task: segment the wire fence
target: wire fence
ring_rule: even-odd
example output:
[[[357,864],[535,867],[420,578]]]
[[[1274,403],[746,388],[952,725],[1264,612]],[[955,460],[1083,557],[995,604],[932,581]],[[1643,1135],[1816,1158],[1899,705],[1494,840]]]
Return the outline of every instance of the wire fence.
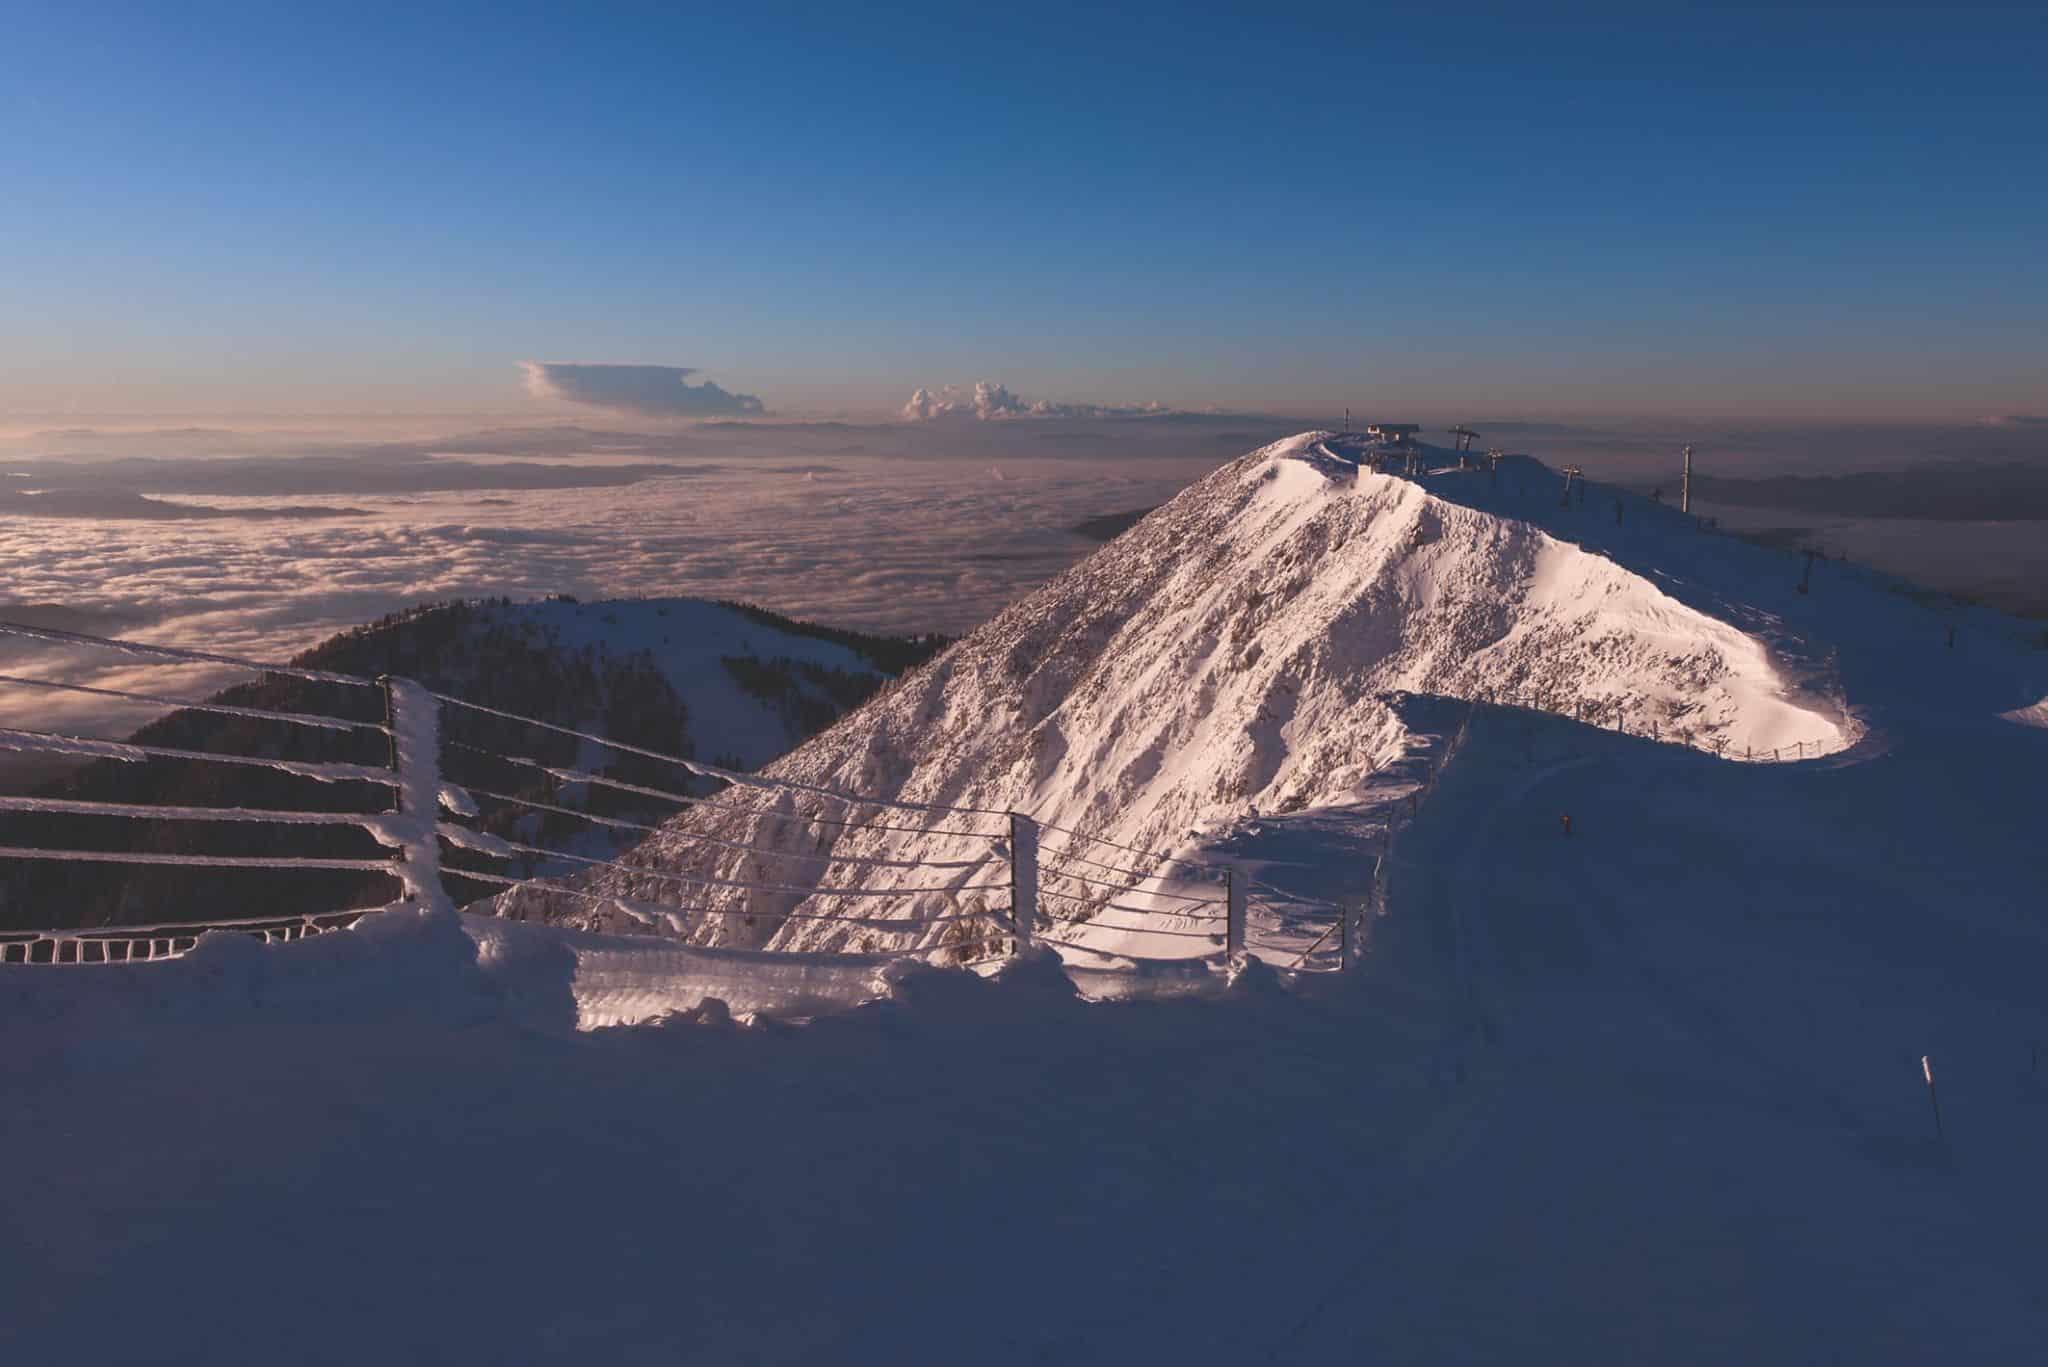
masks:
[[[1399,837],[1411,826],[1439,785],[1441,777],[1463,747],[1469,735],[1473,712],[1469,708],[1455,731],[1429,752],[1423,771],[1414,785],[1385,804],[1379,846],[1365,872],[1363,892],[1329,905],[1330,914],[1322,931],[1283,966],[1297,972],[1346,971],[1355,966],[1367,947],[1371,920],[1388,916],[1392,910],[1392,875]],[[1295,902],[1293,896],[1276,887],[1252,879],[1252,892],[1265,894],[1264,904]]]
[[[0,622],[0,634],[74,652],[107,652],[151,668],[202,667],[315,686],[359,700],[332,712],[0,672],[0,689],[71,695],[177,715],[195,712],[329,739],[333,751],[264,745],[265,754],[0,726],[0,749],[73,764],[218,766],[228,775],[212,787],[234,797],[243,784],[298,784],[287,803],[0,795],[0,865],[108,865],[348,879],[353,905],[315,914],[0,932],[0,963],[110,963],[176,957],[213,929],[278,942],[332,930],[389,905],[484,907],[505,917],[574,903],[590,916],[715,942],[821,958],[852,937],[862,949],[986,964],[1038,942],[1106,961],[1262,954],[1296,972],[1346,969],[1358,960],[1372,918],[1389,915],[1397,846],[1468,735],[1471,715],[1432,755],[1421,781],[1392,805],[1360,894],[1334,902],[1290,894],[1227,864],[1170,853],[1001,808],[858,793],[710,764],[649,745],[431,690],[408,681]],[[1529,683],[1482,691],[1474,702],[1525,708],[1749,762],[1795,762],[1823,755],[1820,741],[1737,751],[1698,717],[1646,710],[1642,698],[1584,699]],[[163,827],[248,828],[266,833],[259,847],[195,852]],[[850,852],[838,845],[866,836],[916,836],[915,857],[887,839]],[[285,848],[273,842],[292,831],[354,843]],[[1295,937],[1285,944],[1247,937],[1252,918]],[[84,839],[82,829],[111,834],[110,822],[144,833],[131,841]],[[678,864],[677,851],[698,851],[709,867]]]
[[[278,942],[336,929],[393,904],[438,909],[464,905],[515,918],[568,904],[599,918],[713,942],[826,959],[851,938],[866,957],[878,950],[970,964],[997,961],[1038,942],[1111,961],[1244,955],[1253,881],[1241,869],[1159,851],[1005,809],[857,793],[727,768],[600,733],[432,691],[412,682],[0,622],[0,634],[72,649],[109,651],[154,667],[198,666],[374,693],[346,715],[8,674],[0,685],[264,723],[293,732],[353,738],[350,758],[303,757],[279,743],[258,754],[0,727],[0,751],[137,768],[165,761],[254,775],[211,785],[233,797],[249,781],[284,794],[260,805],[133,797],[0,796],[0,868],[14,861],[348,877],[360,906],[305,915],[0,932],[0,963],[111,963],[176,958],[213,930]],[[248,827],[264,833],[256,847],[202,854],[165,827]],[[285,832],[309,828],[354,834],[366,847],[338,852],[280,847]],[[886,839],[841,852],[848,836],[921,836],[916,858]],[[1102,931],[1147,948],[1141,954],[1082,942]],[[321,785],[347,800],[325,801],[286,780]],[[699,852],[710,866],[685,865],[677,853]],[[369,763],[362,744],[382,746],[383,762]]]

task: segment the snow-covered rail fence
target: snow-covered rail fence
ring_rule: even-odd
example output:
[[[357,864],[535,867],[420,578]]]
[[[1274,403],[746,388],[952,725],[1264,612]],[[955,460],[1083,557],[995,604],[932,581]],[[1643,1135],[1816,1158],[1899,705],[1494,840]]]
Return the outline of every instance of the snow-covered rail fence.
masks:
[[[0,931],[0,964],[77,964],[139,962],[177,957],[192,949],[201,936],[212,933],[244,934],[267,943],[283,943],[346,928],[375,911],[353,909],[322,914],[50,930]]]
[[[737,948],[690,945],[690,979],[756,973],[763,962],[811,963],[801,980],[865,971],[878,956],[986,964],[1045,943],[1092,981],[1119,975],[1177,992],[1248,952],[1247,917],[1263,896],[1244,869],[1145,849],[1018,812],[844,792],[724,767],[607,737],[592,723],[573,726],[478,704],[398,677],[376,678],[0,623],[0,632],[79,649],[101,648],[163,666],[205,665],[376,692],[381,720],[6,675],[37,691],[74,691],[155,708],[220,714],[318,732],[381,736],[386,761],[312,759],[204,750],[0,726],[0,747],[138,767],[164,761],[260,770],[372,794],[357,811],[346,801],[236,805],[35,795],[0,795],[0,860],[90,862],[214,870],[251,869],[386,874],[400,905],[444,911],[464,904],[517,920],[531,903],[579,906],[632,929],[656,958],[682,936],[731,920],[773,933],[807,924],[859,933],[863,952],[852,955],[768,944]],[[278,942],[347,926],[377,906],[278,916],[0,933],[0,963],[88,964],[155,960],[179,956],[212,929]],[[874,830],[943,837],[962,857],[902,858],[795,849],[760,834],[790,822],[837,831]],[[755,855],[743,877],[718,877],[633,856],[636,845],[657,832],[668,845],[697,843]],[[322,828],[364,832],[375,854],[310,853],[278,845],[291,832]],[[220,826],[263,831],[255,851],[198,853],[169,830]],[[692,808],[731,809],[736,822],[704,830],[668,819]],[[132,836],[83,838],[64,820]],[[604,883],[631,880],[632,895]]]
[[[1387,917],[1391,912],[1391,883],[1398,837],[1417,819],[1424,804],[1437,788],[1443,774],[1467,741],[1473,716],[1469,709],[1454,732],[1430,752],[1420,781],[1388,809],[1378,851],[1374,857],[1364,895],[1337,902],[1330,926],[1289,965],[1297,971],[1307,970],[1317,954],[1335,940],[1337,955],[1336,972],[1352,969],[1369,938],[1369,919]]]
[[[0,635],[29,640],[73,654],[93,650],[167,669],[200,666],[213,678],[224,665],[251,676],[258,686],[278,678],[320,686],[310,691],[329,700],[359,692],[369,695],[329,715],[303,708],[254,705],[231,696],[187,699],[158,692],[20,674],[0,675],[11,695],[73,694],[153,709],[163,722],[189,713],[233,718],[241,740],[163,744],[165,728],[153,723],[131,740],[110,740],[27,724],[38,718],[0,716],[0,751],[134,770],[135,774],[55,793],[0,795],[0,860],[10,865],[127,865],[191,871],[191,879],[226,870],[258,870],[311,879],[352,879],[357,891],[320,907],[317,881],[305,884],[316,911],[263,917],[188,915],[171,922],[159,918],[179,907],[155,905],[156,923],[0,931],[0,963],[104,963],[177,957],[209,930],[228,930],[275,943],[341,927],[395,898],[430,906],[438,884],[412,870],[423,844],[420,823],[406,810],[389,810],[393,794],[405,795],[408,776],[397,763],[393,724],[372,714],[394,683],[289,663],[260,661],[0,622]],[[165,800],[160,765],[175,762],[205,796],[262,791],[266,800],[249,803]],[[167,739],[185,739],[173,725]]]

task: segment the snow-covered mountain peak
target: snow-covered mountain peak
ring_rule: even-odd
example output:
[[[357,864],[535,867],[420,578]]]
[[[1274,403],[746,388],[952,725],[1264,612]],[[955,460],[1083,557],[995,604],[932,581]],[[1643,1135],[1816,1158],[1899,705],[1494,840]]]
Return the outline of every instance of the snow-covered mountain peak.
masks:
[[[1560,502],[1558,477],[1527,458],[1460,470],[1457,454],[1425,447],[1420,477],[1374,470],[1385,449],[1327,432],[1305,432],[1227,464],[768,771],[807,784],[878,797],[1016,811],[1150,850],[1195,852],[1251,817],[1361,801],[1379,773],[1422,744],[1406,700],[1417,695],[1517,703],[1735,757],[1796,748],[1808,755],[1841,749],[1855,737],[1843,709],[1806,678],[1827,678],[1816,662],[1788,663],[1773,650],[1766,613],[1739,624],[1667,591],[1665,582],[1517,511],[1591,517]],[[699,808],[635,853],[634,863],[731,879],[843,887],[844,869],[820,873],[819,853],[969,862],[988,845],[963,836],[770,822]],[[735,890],[714,901],[763,914],[757,924],[719,916],[691,928],[710,943],[757,942],[805,898]],[[674,886],[606,872],[592,885],[647,901],[674,901]],[[782,934],[810,944],[861,939],[830,922],[790,923]],[[802,816],[845,816],[830,801],[751,795]],[[758,851],[743,854],[682,839],[720,828]],[[823,895],[810,910],[878,909]],[[888,885],[928,886],[931,874],[912,870]],[[956,899],[931,893],[917,909],[927,915]],[[991,876],[974,868],[954,880],[968,887]]]

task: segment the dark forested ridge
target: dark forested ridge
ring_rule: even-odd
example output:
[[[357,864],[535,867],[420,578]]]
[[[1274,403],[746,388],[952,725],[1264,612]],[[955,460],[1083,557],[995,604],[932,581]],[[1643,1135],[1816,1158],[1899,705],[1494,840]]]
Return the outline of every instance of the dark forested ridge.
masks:
[[[693,730],[690,683],[661,649],[689,645],[666,634],[648,643],[627,628],[605,635],[622,613],[655,614],[685,636],[709,614],[738,613],[750,624],[747,652],[711,656],[743,693],[780,722],[789,745],[814,734],[946,643],[942,637],[889,638],[797,623],[756,608],[691,601],[577,605],[579,642],[557,625],[567,599],[535,606],[494,600],[426,605],[338,634],[290,663],[370,678],[401,674],[453,696],[676,756],[731,764],[716,717]],[[371,871],[222,869],[0,860],[0,927],[103,925],[282,914],[379,905],[397,896],[395,879]],[[590,785],[568,784],[494,756],[512,754],[656,788],[705,791],[677,765],[596,747],[532,725],[448,706],[442,716],[444,773],[465,787],[654,824],[676,806]],[[38,789],[42,796],[101,802],[353,812],[388,811],[392,792],[378,783],[327,783],[265,768],[160,759],[142,763],[96,760]],[[132,820],[108,816],[0,813],[0,846],[279,857],[382,858],[389,853],[357,828]],[[317,730],[274,720],[180,710],[140,727],[131,739],[162,747],[288,760],[388,764],[389,739],[376,730]],[[385,719],[382,690],[268,675],[217,693],[212,702],[369,722]],[[606,832],[573,817],[479,797],[481,828],[530,843],[611,852]],[[810,640],[835,643],[858,657],[835,665],[804,657]],[[472,854],[444,850],[447,865],[526,874]],[[488,884],[450,880],[458,902],[487,894]]]
[[[957,638],[937,633],[927,633],[910,636],[878,635],[794,620],[748,603],[720,599],[719,605],[732,610],[759,624],[793,637],[802,637],[842,645],[867,659],[881,672],[892,676],[906,672],[948,647]]]

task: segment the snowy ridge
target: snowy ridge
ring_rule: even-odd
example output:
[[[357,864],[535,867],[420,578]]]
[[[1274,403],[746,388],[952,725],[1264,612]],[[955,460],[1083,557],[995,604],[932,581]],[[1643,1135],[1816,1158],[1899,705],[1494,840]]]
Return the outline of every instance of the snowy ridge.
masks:
[[[1141,909],[1134,926],[1172,955],[1200,948],[1215,928],[1185,909],[1206,888],[1154,859],[1109,860],[1082,839],[1062,845],[1058,827],[1131,847],[1199,858],[1249,820],[1378,800],[1376,779],[1417,744],[1411,699],[1511,697],[1566,716],[1593,711],[1639,734],[1732,755],[1796,745],[1814,755],[1843,750],[1859,736],[1823,660],[1796,657],[1761,616],[1739,617],[1668,591],[1669,582],[1563,536],[1539,516],[1555,504],[1556,478],[1531,460],[1509,460],[1498,474],[1456,468],[1455,454],[1428,451],[1437,468],[1417,480],[1370,469],[1377,448],[1328,433],[1303,433],[1224,466],[837,726],[764,772],[764,777],[906,803],[1025,811],[1047,824],[1045,910],[1062,921],[1091,920],[1107,905]],[[603,871],[580,887],[658,901],[660,873],[786,884],[819,855],[958,861],[975,856],[975,841],[957,834],[842,829],[804,822],[838,810],[786,790],[737,799],[776,820],[699,808],[681,816],[629,858],[649,873]],[[824,883],[813,898],[751,893],[734,903],[761,917],[752,928],[729,917],[705,918],[694,934],[703,943],[817,948],[878,947],[887,942],[813,921],[777,928],[780,914],[850,910]],[[914,923],[946,910],[975,910],[972,895],[905,894],[902,913]],[[683,838],[703,834],[754,847],[743,855]]]

